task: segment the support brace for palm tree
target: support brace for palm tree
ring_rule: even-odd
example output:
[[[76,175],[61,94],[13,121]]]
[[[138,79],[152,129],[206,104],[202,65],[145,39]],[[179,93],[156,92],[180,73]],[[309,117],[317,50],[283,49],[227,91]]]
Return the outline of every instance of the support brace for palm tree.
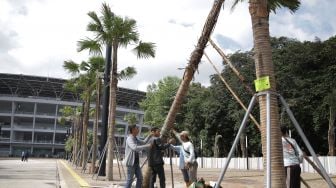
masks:
[[[118,166],[120,179],[122,179],[120,167],[121,166],[124,178],[126,179],[126,176],[125,171],[122,164],[120,163],[122,163],[120,159],[121,159],[120,156],[120,152],[117,145],[116,144],[116,138],[114,142],[115,145],[114,145],[117,150],[115,155],[116,157]],[[99,172],[102,171],[103,160],[105,159],[106,161],[106,152],[108,147],[108,143],[107,141],[101,153],[101,155],[100,155],[98,160],[100,161],[98,168],[97,176],[96,177],[96,181],[98,178]],[[92,178],[93,179],[95,175],[95,173],[94,172]]]
[[[267,154],[266,165],[267,171],[266,184],[267,188],[271,188],[271,136],[270,132],[271,128],[270,105],[270,95],[275,95],[280,98],[280,100],[295,127],[305,144],[307,148],[313,157],[314,160],[318,167],[321,172],[322,176],[325,180],[329,186],[331,188],[335,187],[333,183],[317,157],[317,156],[295,118],[287,103],[281,95],[270,91],[260,92],[254,95],[251,100],[240,127],[234,141],[229,153],[226,161],[220,175],[218,179],[215,187],[218,188],[222,181],[231,159],[233,157],[234,151],[239,141],[239,138],[243,131],[246,125],[248,118],[249,113],[251,112],[256,101],[256,97],[263,95],[266,95],[267,114],[266,118],[266,122],[267,130],[266,128],[267,146]]]
[[[91,159],[94,154],[92,153],[93,147],[93,146],[92,144],[88,153],[82,169],[81,172],[81,173],[85,173],[85,172],[87,168],[87,164]]]

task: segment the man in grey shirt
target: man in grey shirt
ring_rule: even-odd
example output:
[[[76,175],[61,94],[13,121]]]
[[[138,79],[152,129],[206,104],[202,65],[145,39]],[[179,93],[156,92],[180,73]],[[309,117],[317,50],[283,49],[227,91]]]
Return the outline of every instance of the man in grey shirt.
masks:
[[[149,140],[151,136],[151,134],[144,140],[138,139],[137,136],[139,132],[138,126],[137,128],[136,125],[130,125],[129,128],[130,133],[126,140],[125,155],[124,163],[127,167],[127,171],[126,188],[131,188],[133,176],[135,175],[137,179],[136,184],[136,188],[141,188],[142,184],[143,178],[140,166],[139,151],[151,148],[151,144],[146,144]]]

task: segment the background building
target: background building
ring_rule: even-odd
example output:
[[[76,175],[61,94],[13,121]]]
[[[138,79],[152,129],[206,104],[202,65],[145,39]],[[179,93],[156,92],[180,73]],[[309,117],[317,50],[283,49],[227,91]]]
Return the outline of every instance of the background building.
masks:
[[[0,143],[0,156],[20,156],[22,151],[28,151],[34,156],[39,157],[62,156],[64,153],[64,147],[67,130],[70,126],[70,122],[65,125],[61,125],[57,120],[62,114],[60,110],[65,106],[81,106],[82,103],[78,95],[64,90],[63,84],[67,80],[35,76],[8,74],[0,74],[0,124],[1,128]],[[116,140],[118,145],[122,148],[125,144],[125,138],[127,135],[127,123],[122,118],[128,113],[135,113],[138,119],[141,134],[149,132],[149,126],[143,125],[144,112],[139,109],[138,102],[142,100],[145,96],[145,92],[122,88],[118,88],[117,97],[117,107]],[[93,119],[90,119],[89,126],[89,130],[92,130],[93,124]],[[100,123],[97,131],[100,136]]]

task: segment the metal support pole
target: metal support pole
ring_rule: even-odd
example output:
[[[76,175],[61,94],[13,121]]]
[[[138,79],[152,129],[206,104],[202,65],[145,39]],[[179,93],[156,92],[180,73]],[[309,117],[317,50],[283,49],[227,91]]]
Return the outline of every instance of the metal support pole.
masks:
[[[298,123],[289,107],[284,99],[280,94],[279,96],[280,100],[283,105],[284,106],[286,111],[295,127],[305,144],[307,148],[313,157],[314,160],[320,169],[323,176],[330,188],[334,188],[335,187],[333,183],[317,157],[317,156],[309,142],[302,130]]]
[[[245,144],[246,150],[246,167],[248,171],[249,169],[249,165],[248,150],[248,138],[246,134],[245,138],[245,142],[246,146]]]
[[[220,184],[222,181],[225,173],[227,169],[229,164],[232,157],[237,144],[238,144],[239,140],[239,138],[244,129],[248,119],[249,114],[250,114],[255,103],[256,97],[256,95],[255,94],[252,98],[247,110],[245,114],[242,122],[238,132],[236,136],[233,144],[228,155],[227,160],[225,163],[224,167],[221,172],[220,176],[216,183],[215,188],[219,188]]]
[[[268,91],[266,94],[266,130],[267,150],[266,154],[267,156],[267,183],[266,181],[267,188],[271,188],[271,123],[270,110],[271,112],[270,103],[270,94]]]

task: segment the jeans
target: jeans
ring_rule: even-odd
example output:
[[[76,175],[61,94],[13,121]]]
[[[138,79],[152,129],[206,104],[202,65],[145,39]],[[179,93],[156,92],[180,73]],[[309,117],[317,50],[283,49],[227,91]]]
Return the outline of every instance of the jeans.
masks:
[[[150,177],[150,188],[154,188],[154,184],[156,181],[156,177],[158,174],[160,181],[160,188],[165,188],[165,175],[163,165],[159,165],[155,166],[151,166],[152,172],[151,176]]]
[[[141,188],[142,184],[143,178],[140,166],[138,165],[140,164],[136,164],[133,166],[128,166],[127,169],[127,173],[126,186],[124,187],[129,188],[131,188],[133,178],[134,174],[137,180],[136,181],[136,188]]]
[[[197,182],[197,173],[198,163],[196,162],[192,163],[190,163],[188,167],[184,169],[181,169],[184,181],[187,182]]]

